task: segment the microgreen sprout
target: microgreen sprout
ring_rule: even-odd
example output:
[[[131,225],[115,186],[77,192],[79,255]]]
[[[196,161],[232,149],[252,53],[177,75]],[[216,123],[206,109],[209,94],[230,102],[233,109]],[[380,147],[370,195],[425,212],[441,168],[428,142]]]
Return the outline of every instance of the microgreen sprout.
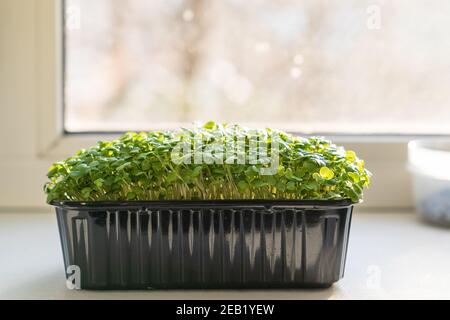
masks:
[[[92,148],[80,151],[74,156],[63,161],[54,163],[49,170],[48,175],[49,180],[44,187],[48,202],[57,201],[106,201],[203,200],[269,199],[286,200],[328,200],[349,199],[356,202],[362,199],[364,188],[369,186],[371,174],[364,166],[364,162],[352,151],[346,151],[321,137],[302,138],[272,129],[252,130],[236,125],[225,125],[208,122],[207,124],[189,129],[185,128],[174,131],[160,131],[141,133],[127,133],[117,140],[111,141],[102,141]],[[251,136],[258,136],[257,151],[264,146],[269,146],[266,151],[269,158],[277,158],[275,171],[270,174],[263,174],[264,169],[268,170],[273,163],[254,154]],[[174,150],[181,147],[190,151],[174,159]],[[233,150],[240,145],[242,153],[232,152],[219,146],[229,146],[230,142]]]

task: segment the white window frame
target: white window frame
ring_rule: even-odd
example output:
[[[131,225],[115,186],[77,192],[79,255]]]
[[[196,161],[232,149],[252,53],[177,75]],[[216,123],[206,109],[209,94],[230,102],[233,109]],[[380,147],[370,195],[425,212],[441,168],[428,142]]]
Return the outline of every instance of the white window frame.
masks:
[[[33,4],[31,9],[35,11],[35,39],[34,46],[29,49],[35,51],[35,92],[34,107],[37,113],[35,118],[37,131],[36,147],[32,156],[28,155],[26,160],[18,154],[15,160],[20,159],[33,168],[44,170],[50,163],[69,156],[77,150],[88,147],[103,139],[110,139],[117,136],[108,134],[65,134],[63,126],[62,104],[63,100],[63,15],[62,0],[24,0]],[[407,151],[407,143],[413,136],[401,136],[339,135],[330,137],[335,143],[344,144],[347,148],[357,151],[360,156],[366,160],[367,166],[374,174],[372,187],[366,194],[364,206],[368,208],[410,208],[412,204],[410,177],[406,169]],[[33,207],[46,205],[41,187],[37,188],[38,184],[44,181],[45,171],[35,172],[31,170],[27,171],[28,177],[18,177],[28,179],[31,171],[34,176],[30,179],[35,182],[29,186],[28,192],[33,194],[29,201],[19,201],[21,195],[10,192],[8,197],[2,195],[0,189],[0,206],[29,206]],[[8,0],[11,6],[23,5],[23,0]],[[13,170],[14,163],[9,161],[9,169]],[[24,108],[30,106],[18,106]]]

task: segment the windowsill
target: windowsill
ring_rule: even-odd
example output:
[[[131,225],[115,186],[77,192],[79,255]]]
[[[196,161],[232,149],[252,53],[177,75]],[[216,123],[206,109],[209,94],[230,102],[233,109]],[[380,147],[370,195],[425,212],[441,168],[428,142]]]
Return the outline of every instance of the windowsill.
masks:
[[[421,223],[415,214],[396,212],[389,212],[378,214],[359,212],[355,214],[352,226],[345,278],[329,289],[321,290],[257,290],[241,291],[237,290],[225,291],[149,291],[115,292],[71,291],[66,289],[61,251],[55,216],[51,213],[24,214],[20,213],[0,213],[0,262],[0,299],[211,299],[379,299],[416,299],[420,298],[449,299],[450,271],[450,230],[434,227]]]

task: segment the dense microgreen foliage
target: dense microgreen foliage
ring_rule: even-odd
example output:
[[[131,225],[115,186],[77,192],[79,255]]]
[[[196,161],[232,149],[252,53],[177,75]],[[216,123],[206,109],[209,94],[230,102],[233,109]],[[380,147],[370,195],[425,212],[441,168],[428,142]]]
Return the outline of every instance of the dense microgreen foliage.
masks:
[[[119,139],[110,142],[102,141],[90,149],[79,151],[75,156],[53,164],[48,173],[49,182],[44,186],[48,202],[69,200],[75,201],[175,200],[266,199],[330,200],[335,199],[350,199],[355,202],[362,200],[363,188],[369,186],[371,173],[364,168],[364,161],[359,159],[353,151],[347,151],[320,137],[305,138],[292,136],[283,132],[270,129],[252,130],[235,125],[222,125],[209,122],[203,126],[187,129],[142,133],[127,133]],[[249,136],[255,135],[268,146],[268,156],[279,156],[279,165],[273,175],[261,175],[261,168],[267,168],[271,164],[262,160],[248,161],[252,157]],[[216,146],[231,144],[238,145],[238,141],[245,141],[243,153],[229,154]],[[193,152],[180,155],[178,159],[173,157],[174,149],[180,145]],[[200,151],[204,152],[199,160],[195,153]],[[273,147],[277,141],[278,151]],[[242,161],[242,154],[246,160],[244,165]]]

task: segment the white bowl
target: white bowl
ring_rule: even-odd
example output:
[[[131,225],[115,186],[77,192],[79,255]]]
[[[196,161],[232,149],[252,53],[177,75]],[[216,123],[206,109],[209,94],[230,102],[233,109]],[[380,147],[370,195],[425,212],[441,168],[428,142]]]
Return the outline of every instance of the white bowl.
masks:
[[[430,140],[418,140],[410,142],[408,148],[409,163],[408,166],[413,178],[413,188],[416,206],[417,210],[425,220],[444,225],[450,225],[450,139],[434,139]]]

